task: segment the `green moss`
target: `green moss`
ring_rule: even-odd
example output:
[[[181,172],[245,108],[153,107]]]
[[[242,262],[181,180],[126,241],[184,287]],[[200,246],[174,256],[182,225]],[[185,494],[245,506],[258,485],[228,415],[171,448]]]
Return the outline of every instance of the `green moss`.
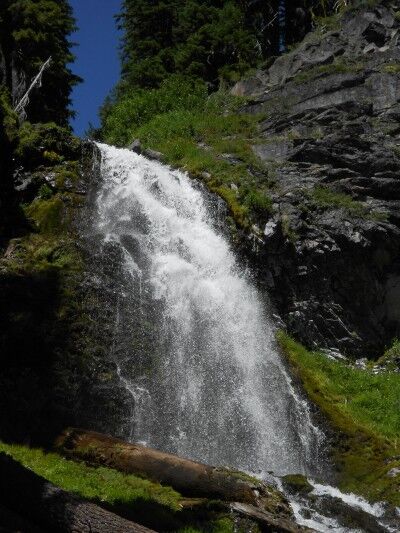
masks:
[[[249,212],[247,207],[240,204],[238,200],[236,192],[230,188],[226,186],[215,187],[211,186],[210,189],[211,190],[223,198],[227,204],[230,212],[235,221],[241,226],[246,228],[249,224],[248,220],[248,216]]]
[[[349,61],[345,61],[342,59],[337,59],[333,63],[321,65],[317,65],[297,74],[293,79],[295,83],[299,84],[308,82],[322,76],[326,76],[335,74],[360,72],[365,68],[365,64],[361,63],[356,63]]]
[[[400,64],[398,63],[389,63],[382,66],[382,71],[386,73],[393,74],[400,74]]]
[[[288,488],[291,492],[298,493],[307,494],[313,490],[313,486],[309,483],[306,477],[301,475],[287,475],[282,478],[283,485]]]
[[[322,354],[308,351],[281,331],[278,336],[278,340],[292,367],[301,380],[310,399],[318,405],[340,435],[334,449],[334,457],[339,469],[341,489],[361,494],[372,500],[384,499],[396,505],[400,504],[400,479],[387,476],[390,470],[400,464],[398,457],[400,450],[400,412],[399,408],[400,388],[400,374],[388,372],[377,375],[370,371],[360,370],[341,362],[331,360]]]
[[[36,227],[43,233],[57,233],[65,229],[65,212],[64,203],[58,193],[57,195],[47,199],[39,198],[35,199],[29,206],[25,207],[26,216],[33,221]]]
[[[324,186],[317,186],[307,193],[313,205],[318,208],[327,209],[343,209],[351,216],[360,218],[369,219],[377,221],[387,221],[387,214],[379,211],[372,211],[361,202],[354,200],[350,195],[332,190]]]
[[[63,189],[67,185],[76,185],[80,178],[79,162],[75,161],[70,161],[64,163],[61,165],[54,167],[55,178],[56,188]]]
[[[250,190],[244,197],[243,201],[243,205],[248,207],[256,213],[261,214],[272,213],[273,211],[271,198],[267,194],[257,190]]]
[[[0,270],[18,275],[31,274],[36,272],[41,273],[48,271],[61,271],[66,273],[80,271],[82,268],[82,260],[79,254],[73,238],[65,234],[62,238],[58,235],[29,234],[28,236],[11,241],[9,248],[10,252],[8,257],[0,260]]]

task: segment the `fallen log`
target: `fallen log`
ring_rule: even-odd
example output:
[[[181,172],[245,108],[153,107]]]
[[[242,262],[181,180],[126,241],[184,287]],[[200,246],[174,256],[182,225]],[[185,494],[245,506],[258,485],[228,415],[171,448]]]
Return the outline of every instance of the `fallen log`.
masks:
[[[0,500],[2,505],[18,516],[45,530],[60,533],[155,533],[150,530],[138,524],[129,521],[73,494],[65,491],[49,482],[23,466],[4,453],[0,453]]]
[[[69,428],[57,439],[56,444],[58,451],[71,458],[83,460],[91,464],[107,466],[126,473],[140,475],[157,482],[171,486],[185,496],[212,498],[233,502],[239,502],[257,506],[278,515],[291,516],[290,508],[287,502],[279,492],[257,479],[235,470],[207,465],[137,444],[128,443],[116,438],[96,432],[73,428]]]

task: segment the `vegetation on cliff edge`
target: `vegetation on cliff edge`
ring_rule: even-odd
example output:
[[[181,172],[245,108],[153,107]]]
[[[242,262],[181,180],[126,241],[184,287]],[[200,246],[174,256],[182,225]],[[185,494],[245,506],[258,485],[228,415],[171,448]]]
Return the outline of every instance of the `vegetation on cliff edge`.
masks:
[[[400,475],[391,475],[391,471],[400,467],[400,412],[399,408],[400,388],[400,373],[387,370],[376,374],[372,369],[356,368],[345,362],[329,359],[326,355],[309,351],[281,331],[278,335],[278,340],[294,371],[300,379],[310,399],[320,408],[334,428],[338,431],[338,436],[334,444],[334,459],[339,471],[340,487],[344,490],[361,494],[372,500],[386,500],[396,505],[400,505]]]

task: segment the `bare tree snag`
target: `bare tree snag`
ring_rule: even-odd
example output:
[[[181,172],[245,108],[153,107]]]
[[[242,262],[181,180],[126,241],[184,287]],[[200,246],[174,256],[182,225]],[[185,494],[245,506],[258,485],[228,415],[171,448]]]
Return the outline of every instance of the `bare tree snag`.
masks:
[[[246,503],[266,510],[278,515],[290,517],[291,513],[288,503],[280,493],[262,482],[243,473],[225,468],[210,466],[136,444],[132,444],[100,433],[73,428],[69,428],[56,440],[57,449],[68,457],[86,461],[92,464],[108,466],[126,473],[142,475],[151,480],[171,486],[185,496],[214,498],[226,501]]]
[[[0,500],[3,506],[16,515],[46,531],[61,533],[155,533],[151,530],[122,518],[98,506],[61,489],[39,476],[5,454],[0,452]]]

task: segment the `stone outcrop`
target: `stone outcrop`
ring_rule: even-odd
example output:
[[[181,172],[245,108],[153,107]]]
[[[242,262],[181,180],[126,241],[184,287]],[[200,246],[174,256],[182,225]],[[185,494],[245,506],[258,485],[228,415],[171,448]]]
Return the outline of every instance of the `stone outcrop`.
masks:
[[[372,356],[381,352],[400,331],[400,125],[400,2],[380,1],[375,7],[346,12],[334,29],[320,28],[312,33],[293,51],[277,59],[268,70],[257,72],[253,78],[237,83],[232,92],[249,98],[244,112],[264,113],[259,140],[252,149],[264,161],[271,187],[271,197],[274,203],[274,213],[254,228],[256,246],[251,253],[259,268],[261,280],[271,295],[278,313],[289,330],[310,347],[333,348],[352,356]]]

